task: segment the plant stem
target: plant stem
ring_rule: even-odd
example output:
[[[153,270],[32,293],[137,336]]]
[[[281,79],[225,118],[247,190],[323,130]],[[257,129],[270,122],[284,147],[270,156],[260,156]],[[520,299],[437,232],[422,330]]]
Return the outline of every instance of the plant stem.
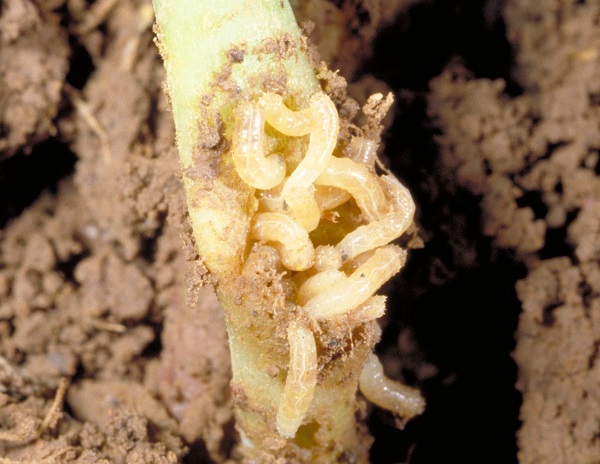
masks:
[[[358,376],[373,345],[373,324],[369,323],[356,330],[353,337],[361,342],[347,350],[347,355],[329,361],[327,366],[322,366],[315,394],[304,424],[293,439],[286,439],[277,433],[275,418],[285,382],[289,356],[285,329],[289,319],[295,317],[294,307],[277,299],[285,291],[276,288],[280,281],[270,273],[268,256],[249,264],[248,236],[251,220],[258,207],[253,190],[241,180],[234,169],[229,148],[233,124],[233,110],[242,101],[254,100],[264,92],[276,92],[283,95],[292,107],[300,108],[308,106],[309,99],[320,88],[302,36],[287,0],[154,0],[158,29],[158,39],[167,72],[167,88],[173,111],[184,184],[195,241],[202,260],[215,279],[218,296],[225,312],[231,349],[233,374],[232,387],[236,410],[237,428],[241,435],[244,453],[258,462],[274,462],[275,456],[284,457],[292,462],[366,462],[370,440],[355,421]],[[287,149],[292,152],[302,146],[302,139],[289,139]]]
[[[300,106],[319,88],[314,71],[303,51],[303,39],[287,0],[220,0],[216,1],[192,0],[154,0],[160,46],[167,72],[167,86],[172,106],[177,135],[177,143],[183,170],[193,175],[184,176],[194,234],[204,263],[218,278],[239,266],[244,252],[250,213],[255,206],[226,158],[222,163],[215,147],[221,138],[230,136],[232,125],[232,111],[239,101],[248,100],[267,90],[279,87]],[[210,195],[202,194],[210,189]]]

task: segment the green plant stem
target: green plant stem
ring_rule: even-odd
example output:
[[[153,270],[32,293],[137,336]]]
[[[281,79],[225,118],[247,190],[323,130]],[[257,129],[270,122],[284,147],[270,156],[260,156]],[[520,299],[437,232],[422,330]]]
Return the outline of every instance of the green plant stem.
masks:
[[[372,347],[372,325],[365,325],[362,335],[364,341],[345,359],[333,360],[319,379],[314,398],[305,422],[293,439],[285,439],[277,433],[275,419],[286,376],[288,357],[283,321],[267,317],[272,308],[265,308],[259,297],[264,289],[242,273],[242,265],[249,252],[247,243],[251,218],[258,208],[253,190],[241,181],[233,167],[228,147],[233,124],[232,111],[240,101],[254,99],[265,91],[275,91],[284,95],[293,107],[306,107],[310,98],[319,88],[302,36],[287,0],[154,0],[158,29],[158,39],[167,72],[167,88],[173,111],[184,184],[195,241],[202,260],[216,280],[217,293],[226,315],[232,359],[233,378],[232,385],[237,423],[245,453],[259,462],[273,462],[274,456],[286,457],[292,462],[366,462],[369,442],[356,424],[355,407],[358,376]],[[303,142],[297,140],[289,142],[291,152]]]

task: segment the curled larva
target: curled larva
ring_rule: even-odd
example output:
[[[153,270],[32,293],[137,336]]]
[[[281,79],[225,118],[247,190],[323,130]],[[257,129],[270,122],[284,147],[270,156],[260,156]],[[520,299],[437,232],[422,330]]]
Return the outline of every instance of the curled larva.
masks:
[[[290,358],[288,372],[276,419],[276,424],[279,434],[288,438],[294,437],[306,414],[312,401],[317,381],[317,356],[315,339],[311,330],[298,322],[291,321],[287,330]]]
[[[298,292],[296,300],[299,305],[303,305],[320,293],[334,285],[344,281],[347,277],[344,272],[334,269],[329,269],[318,273],[310,277],[303,283]]]
[[[384,373],[383,368],[379,360],[375,354],[371,353],[359,377],[359,388],[366,398],[371,402],[381,407],[390,411],[406,420],[422,413],[425,407],[425,401],[418,391],[386,377]]]
[[[365,165],[357,163],[347,158],[341,158],[331,157],[325,169],[314,182],[319,185],[325,185],[339,188],[347,191],[355,200],[367,221],[371,221],[379,219],[383,216],[386,210],[387,203],[384,191],[377,180],[377,176],[368,169]]]
[[[307,151],[303,159],[286,181],[282,192],[283,198],[287,199],[290,192],[297,188],[308,188],[325,168],[337,143],[339,128],[339,119],[336,107],[328,96],[322,92],[317,92],[311,99],[310,109],[313,120]]]
[[[376,159],[377,145],[375,141],[358,136],[354,136],[344,151],[346,157],[358,163],[366,165],[370,170],[374,169]]]
[[[392,210],[394,212],[400,217],[398,219],[401,224],[400,230],[400,234],[404,233],[413,220],[416,207],[409,190],[392,174],[382,176],[379,179],[384,188],[387,197],[389,198]]]
[[[267,242],[275,242],[276,247],[280,253],[282,262],[286,268],[295,271],[301,271],[309,268],[313,265],[314,259],[314,247],[306,231],[301,225],[285,214],[276,212],[257,213],[251,231],[251,237],[256,240]]]
[[[390,212],[381,219],[359,227],[345,236],[335,247],[344,261],[352,259],[362,253],[387,244],[399,237],[403,234],[412,222],[415,210],[415,206],[409,191],[392,175],[387,175],[380,178],[390,203]]]
[[[373,171],[376,158],[377,143],[372,140],[357,136],[353,136],[349,145],[345,148],[344,153],[348,159],[364,165],[371,171]],[[333,209],[341,205],[350,199],[351,195],[345,190],[334,187],[322,185],[318,185],[316,189],[316,201],[321,211],[325,211]]]
[[[265,93],[260,98],[258,103],[264,109],[266,121],[276,130],[288,136],[303,136],[309,134],[312,129],[311,109],[307,109],[299,111],[292,111],[284,104],[282,96],[274,93]]]
[[[265,157],[264,115],[262,109],[253,103],[247,102],[240,104],[236,110],[234,129],[232,136],[232,156],[235,168],[242,180],[251,186],[258,189],[269,189],[277,185],[284,179],[286,171],[286,164],[281,154],[275,154]]]
[[[347,313],[365,302],[388,280],[401,269],[406,259],[406,252],[393,244],[376,250],[373,255],[357,268],[351,275],[317,294],[304,305],[306,312],[317,320],[331,318],[338,315]]]

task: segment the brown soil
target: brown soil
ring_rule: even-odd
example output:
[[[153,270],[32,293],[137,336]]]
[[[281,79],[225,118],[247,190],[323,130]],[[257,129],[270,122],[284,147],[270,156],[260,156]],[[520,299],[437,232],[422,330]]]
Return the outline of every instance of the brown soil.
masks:
[[[460,186],[481,197],[483,234],[493,238],[495,247],[514,250],[515,258],[527,265],[528,275],[515,286],[522,305],[514,358],[519,367],[517,387],[523,395],[520,417],[523,423],[518,435],[520,463],[563,462],[586,463],[600,462],[600,410],[598,406],[600,365],[596,362],[600,343],[600,183],[599,172],[600,126],[600,5],[584,2],[532,2],[513,0],[506,3],[504,11],[508,38],[517,51],[514,75],[523,92],[517,96],[507,95],[505,80],[478,79],[459,64],[452,64],[430,84],[429,112],[442,133],[438,138],[443,166]]]
[[[373,463],[478,462],[490,451],[504,463],[600,463],[598,354],[600,318],[600,8],[591,1],[457,0],[447,1],[299,1],[300,17],[313,20],[313,36],[326,60],[356,82],[349,89],[360,102],[372,91],[390,87],[397,95],[397,119],[388,121],[387,160],[416,196],[423,249],[415,251],[403,275],[390,287],[390,309],[384,319],[380,351],[388,374],[424,389],[430,409],[402,432],[388,412],[371,410],[369,424],[375,440],[371,455]],[[164,74],[151,29],[149,0],[6,0],[0,4],[0,423],[0,463],[185,463],[238,461],[229,387],[229,356],[222,314],[192,244],[179,174],[173,127],[162,88]]]

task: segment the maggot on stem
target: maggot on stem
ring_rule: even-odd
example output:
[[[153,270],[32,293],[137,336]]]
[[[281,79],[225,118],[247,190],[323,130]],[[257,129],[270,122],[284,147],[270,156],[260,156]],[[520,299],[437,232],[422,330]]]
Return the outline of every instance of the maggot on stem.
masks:
[[[311,100],[310,108],[294,112],[285,106],[281,96],[268,93],[261,96],[257,105],[249,103],[245,110],[259,121],[261,113],[258,107],[265,111],[267,123],[286,136],[311,135],[306,156],[288,178],[272,188],[258,192],[261,211],[254,218],[250,238],[273,244],[278,249],[284,266],[291,271],[296,271],[295,281],[300,285],[295,300],[305,314],[316,321],[343,318],[352,328],[381,316],[385,309],[385,297],[373,295],[385,282],[401,268],[406,258],[405,251],[389,243],[401,235],[412,221],[415,206],[408,192],[392,175],[378,177],[373,170],[377,145],[365,139],[354,137],[347,149],[347,159],[331,156],[337,141],[337,114],[331,100],[320,91]],[[277,414],[277,428],[280,434],[292,438],[307,415],[316,385],[316,344],[309,326],[292,319],[287,328],[289,361],[286,379]],[[315,249],[307,233],[317,228],[322,212],[342,204],[353,197],[366,223],[351,231],[336,246],[320,245]],[[371,395],[383,406],[411,408],[411,404],[398,406],[390,398],[403,402],[395,392],[402,391],[383,378],[370,357],[365,372],[377,374],[372,381],[362,379],[366,395]],[[244,134],[239,140],[251,146],[255,139]],[[239,152],[252,156],[255,151],[241,146]],[[243,159],[235,163],[238,170],[248,166]],[[353,266],[342,271],[344,262],[352,262]],[[244,131],[246,126],[238,125],[235,130]],[[313,265],[314,273],[305,275]],[[264,164],[264,158],[254,157]]]

